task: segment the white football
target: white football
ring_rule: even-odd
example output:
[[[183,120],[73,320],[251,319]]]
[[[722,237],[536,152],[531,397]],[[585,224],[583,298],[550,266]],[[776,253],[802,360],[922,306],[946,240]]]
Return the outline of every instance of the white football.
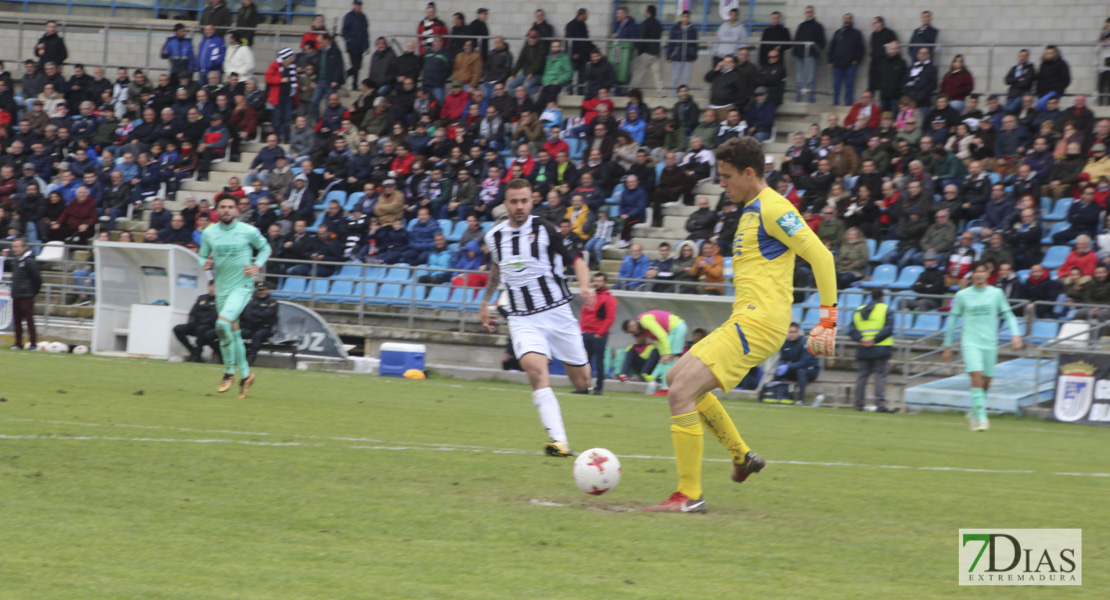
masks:
[[[68,353],[69,348],[65,343],[59,342],[52,342],[47,346],[47,351],[51,353]]]
[[[78,345],[73,348],[72,352],[75,354],[87,354],[89,351],[89,347],[82,345]]]
[[[50,343],[45,341],[41,341],[37,343],[36,347],[38,351],[47,351]]]
[[[621,475],[621,464],[616,455],[604,448],[593,448],[582,453],[576,458],[573,469],[574,478],[577,485],[583,492],[593,495],[601,495],[614,489],[619,483]]]

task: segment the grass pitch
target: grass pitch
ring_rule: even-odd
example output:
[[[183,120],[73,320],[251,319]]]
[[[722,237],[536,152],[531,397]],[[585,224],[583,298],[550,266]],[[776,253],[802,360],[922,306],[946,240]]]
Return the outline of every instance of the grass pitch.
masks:
[[[532,598],[1105,598],[1108,587],[1110,477],[1090,475],[1110,472],[1110,430],[1015,418],[994,418],[992,432],[973,435],[959,415],[890,415],[725,402],[747,441],[770,461],[767,469],[741,486],[731,483],[726,452],[707,433],[705,470],[707,515],[649,514],[634,510],[667,498],[676,480],[664,399],[627,394],[560,396],[573,448],[607,447],[623,459],[623,479],[617,490],[597,499],[576,490],[568,461],[540,456],[544,436],[526,387],[503,383],[420,381],[261,369],[250,400],[213,393],[222,370],[212,366],[3,351],[0,367],[0,599],[73,599]],[[1084,584],[1081,588],[958,588],[956,531],[960,528],[1083,528]]]

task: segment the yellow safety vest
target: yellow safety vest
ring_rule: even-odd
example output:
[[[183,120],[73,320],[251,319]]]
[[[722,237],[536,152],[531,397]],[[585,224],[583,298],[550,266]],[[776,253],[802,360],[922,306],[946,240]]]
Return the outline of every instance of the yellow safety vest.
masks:
[[[857,330],[860,332],[862,340],[869,340],[874,339],[884,326],[887,312],[889,307],[882,303],[875,305],[868,319],[863,319],[860,311],[867,306],[865,305],[858,307],[853,316],[853,322]],[[893,346],[893,336],[889,336],[885,339],[874,344],[877,346]]]

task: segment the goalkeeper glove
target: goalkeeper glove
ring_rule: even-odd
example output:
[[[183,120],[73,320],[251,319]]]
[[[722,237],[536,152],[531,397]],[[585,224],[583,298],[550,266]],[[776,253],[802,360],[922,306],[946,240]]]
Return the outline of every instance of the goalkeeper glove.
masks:
[[[789,369],[789,365],[779,365],[775,371],[775,376],[782,376],[787,373]]]
[[[837,306],[829,306],[821,305],[820,310],[820,319],[819,324],[810,330],[806,348],[811,354],[833,356],[835,351],[835,340],[838,312]]]

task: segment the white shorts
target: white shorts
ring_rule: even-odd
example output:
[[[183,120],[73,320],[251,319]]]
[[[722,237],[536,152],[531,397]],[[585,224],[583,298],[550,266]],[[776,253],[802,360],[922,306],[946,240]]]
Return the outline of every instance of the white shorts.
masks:
[[[568,303],[556,308],[530,315],[520,316],[510,316],[508,320],[510,335],[515,355],[519,359],[531,352],[542,354],[550,360],[555,357],[566,366],[581,366],[589,363],[578,322]]]

